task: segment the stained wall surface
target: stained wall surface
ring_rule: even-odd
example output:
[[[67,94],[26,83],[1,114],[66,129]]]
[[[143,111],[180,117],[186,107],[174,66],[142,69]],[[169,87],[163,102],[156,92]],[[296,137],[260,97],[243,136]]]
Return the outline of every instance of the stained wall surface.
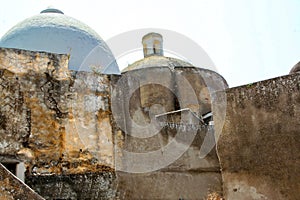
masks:
[[[60,198],[78,199],[89,193],[89,199],[115,199],[172,199],[176,198],[203,199],[210,193],[224,193],[226,199],[299,199],[299,168],[300,162],[299,153],[300,75],[295,74],[230,89],[220,98],[209,93],[228,87],[223,78],[213,72],[200,69],[179,67],[174,69],[159,67],[129,71],[121,76],[110,76],[87,72],[76,72],[68,70],[68,56],[46,53],[0,48],[0,161],[19,163],[24,162],[27,169],[25,179],[27,184],[47,199]],[[143,168],[148,161],[146,156],[144,162],[132,162],[123,152],[147,153],[156,151],[163,155],[168,155],[168,143],[175,144],[172,153],[185,149],[177,159],[156,170],[148,169],[165,160],[155,160],[149,164],[147,173],[127,173],[132,166]],[[208,155],[201,157],[201,148],[206,139],[215,142],[214,132],[202,123],[198,117],[213,109],[215,128],[219,129],[223,125],[222,116],[217,113],[224,108],[220,102],[215,107],[210,103],[216,100],[225,102],[226,114],[222,133],[217,136],[217,152],[214,146],[206,149]],[[154,129],[158,131],[153,136],[149,136]],[[134,124],[147,129],[136,129]],[[144,134],[145,138],[137,138]],[[192,136],[192,141],[186,140]]]
[[[11,173],[1,164],[0,165],[0,199],[11,200],[17,199],[28,200],[43,200],[43,198],[36,193],[30,188],[18,179]]]
[[[221,165],[225,199],[235,200],[246,199],[244,200],[261,199],[276,199],[280,200],[293,199],[300,199],[299,193],[300,185],[300,117],[300,78],[299,74],[284,76],[227,90],[227,111],[223,131],[218,141],[217,149]]]
[[[61,180],[60,185],[68,185],[68,181],[58,177],[73,174],[84,176],[88,173],[95,173],[95,177],[91,177],[90,180],[97,179],[102,172],[112,173],[107,179],[112,182],[114,174],[114,168],[112,126],[110,111],[110,98],[109,94],[110,88],[109,76],[96,74],[91,72],[74,72],[68,70],[68,56],[41,52],[34,52],[22,50],[0,48],[0,117],[0,152],[1,160],[7,162],[25,162],[26,170],[25,181],[35,190],[42,194],[41,186],[48,181],[43,177],[47,176]],[[101,184],[97,184],[99,191],[101,190]],[[98,188],[89,188],[94,192]],[[39,178],[39,184],[34,183]],[[86,182],[82,181],[82,185]]]
[[[128,199],[203,199],[212,191],[222,194],[222,183],[218,160],[213,142],[205,157],[201,157],[200,151],[205,139],[210,138],[214,140],[213,132],[208,131],[208,126],[204,126],[200,119],[201,116],[211,111],[211,90],[223,89],[227,87],[226,81],[221,76],[214,72],[193,67],[177,67],[173,69],[161,66],[156,67],[136,69],[123,73],[120,78],[112,81],[112,100],[116,98],[117,102],[112,101],[112,107],[113,115],[119,128],[120,138],[116,138],[116,159],[118,186],[118,191],[121,198]],[[158,117],[165,114],[166,119]],[[166,186],[161,188],[162,184]]]

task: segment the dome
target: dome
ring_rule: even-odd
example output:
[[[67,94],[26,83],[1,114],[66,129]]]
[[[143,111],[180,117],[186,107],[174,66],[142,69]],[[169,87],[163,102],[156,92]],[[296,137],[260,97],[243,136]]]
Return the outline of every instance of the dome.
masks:
[[[9,48],[15,48],[36,51],[43,51],[61,54],[70,54],[69,69],[77,71],[92,71],[94,70],[100,73],[109,74],[119,74],[119,68],[111,51],[107,45],[97,33],[85,24],[71,17],[67,16],[60,10],[52,8],[48,8],[37,15],[27,19],[21,22],[8,31],[0,40],[0,47]]]
[[[300,73],[300,62],[299,62],[295,65],[294,65],[289,74]]]
[[[156,67],[168,67],[174,69],[172,68],[179,67],[194,67],[193,65],[187,62],[183,61],[179,59],[169,57],[154,55],[146,57],[145,58],[135,62],[127,67],[128,68],[123,69],[122,72],[125,72],[138,69]]]

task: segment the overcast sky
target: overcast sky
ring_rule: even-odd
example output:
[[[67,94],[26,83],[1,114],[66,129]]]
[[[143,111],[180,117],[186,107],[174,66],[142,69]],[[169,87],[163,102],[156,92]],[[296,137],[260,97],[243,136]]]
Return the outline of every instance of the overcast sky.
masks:
[[[127,31],[143,28],[158,28],[172,30],[184,35],[194,41],[206,51],[217,67],[217,71],[225,78],[231,87],[288,74],[290,70],[300,59],[300,0],[174,0],[153,0],[149,1],[139,0],[111,0],[107,1],[99,0],[95,1],[87,0],[72,1],[62,0],[1,0],[0,15],[0,37],[13,26],[24,19],[37,14],[42,10],[50,6],[60,9],[67,15],[75,18],[87,24],[92,28],[105,40]],[[127,63],[133,63],[129,59]],[[140,41],[141,37],[135,39]]]

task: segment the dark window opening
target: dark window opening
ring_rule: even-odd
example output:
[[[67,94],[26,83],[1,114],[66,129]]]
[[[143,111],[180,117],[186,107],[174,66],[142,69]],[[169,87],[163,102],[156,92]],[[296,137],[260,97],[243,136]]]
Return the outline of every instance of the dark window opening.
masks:
[[[2,165],[6,167],[9,171],[15,175],[16,175],[17,169],[17,164],[19,163],[2,163]]]
[[[154,54],[156,54],[156,52],[157,54],[156,49],[154,44],[153,49]]]

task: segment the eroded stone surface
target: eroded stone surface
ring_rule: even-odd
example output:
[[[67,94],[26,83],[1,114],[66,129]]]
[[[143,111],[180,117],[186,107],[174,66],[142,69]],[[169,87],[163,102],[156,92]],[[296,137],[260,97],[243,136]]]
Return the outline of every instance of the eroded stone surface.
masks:
[[[0,111],[1,119],[0,124],[1,154],[11,155],[27,162],[29,174],[42,174],[79,173],[98,170],[97,166],[108,166],[113,167],[113,151],[112,130],[110,117],[109,96],[109,76],[95,74],[91,72],[69,72],[68,67],[68,56],[11,49],[0,49],[0,84],[1,92]]]
[[[99,200],[97,199],[106,200],[112,200],[117,198],[117,194],[115,176],[114,172],[106,172],[86,173],[82,174],[76,173],[77,174],[61,175],[47,175],[31,176],[27,177],[26,183],[46,199],[72,199],[70,200],[84,199]]]
[[[209,193],[213,191],[217,193],[222,193],[220,173],[213,172],[207,173],[198,173],[188,172],[184,173],[180,172],[157,172],[142,174],[131,174],[119,172],[118,171],[117,176],[119,180],[118,188],[120,199],[152,199],[158,200],[165,199],[163,200],[184,199],[204,199]]]
[[[72,72],[68,70],[68,56],[48,53],[0,48],[0,117],[0,147],[1,161],[5,158],[6,162],[25,162],[27,170],[25,180],[34,180],[40,178],[39,184],[47,183],[47,176],[67,176],[71,174],[81,174],[90,173],[90,180],[102,176],[96,174],[101,172],[113,173],[114,164],[113,159],[113,147],[111,119],[109,101],[110,84],[108,75],[100,75],[90,72]],[[89,181],[77,182],[79,188]],[[33,189],[38,190],[40,185],[32,184]],[[53,193],[53,198],[60,193]],[[41,194],[46,191],[40,191]]]
[[[113,116],[117,123],[117,126],[123,131],[121,141],[116,139],[117,148],[130,152],[139,153],[144,153],[156,151],[160,151],[164,155],[164,149],[175,137],[178,132],[175,128],[170,128],[157,127],[157,120],[155,116],[161,114],[182,109],[188,109],[198,117],[205,114],[211,110],[211,105],[210,92],[227,88],[227,83],[221,76],[214,72],[192,67],[177,67],[173,70],[167,67],[159,67],[155,67],[135,70],[124,73],[121,78],[112,81],[113,92],[112,93],[112,98],[118,101],[112,103]],[[210,154],[204,158],[199,158],[199,153],[205,137],[208,134],[207,127],[202,130],[179,131],[184,135],[196,138],[188,143],[178,141],[188,146],[184,155],[174,159],[175,162],[173,166],[168,164],[162,167],[181,169],[179,170],[197,170],[202,171],[214,169],[218,171],[218,160],[213,145]],[[192,120],[192,116],[180,116],[174,118],[173,125],[181,125],[188,129],[188,120]],[[131,160],[119,152],[116,155],[116,161],[119,166],[122,165],[126,169],[128,164],[132,164]],[[200,125],[199,121],[192,126]],[[182,122],[182,117],[185,118]]]
[[[112,81],[113,87],[112,97],[119,101],[112,103],[114,117],[120,129],[116,135],[116,164],[117,168],[118,188],[121,199],[203,199],[211,192],[221,193],[221,177],[218,160],[215,149],[213,132],[208,131],[208,125],[201,122],[200,117],[211,110],[211,92],[224,89],[228,86],[222,77],[213,72],[192,67],[177,67],[173,69],[158,66],[153,68],[138,69],[126,72],[118,79]],[[207,156],[201,157],[200,150],[205,139],[213,139],[211,147],[206,149]],[[173,112],[164,119],[160,120],[155,116],[162,115]],[[139,173],[135,174],[124,173],[119,171]]]
[[[19,180],[12,174],[1,164],[0,165],[0,199],[11,200],[17,199],[28,200],[42,200],[43,198],[36,193],[22,182]]]
[[[227,112],[223,131],[218,142],[218,153],[220,160],[224,187],[225,199],[237,200],[242,199],[299,199],[300,177],[299,179],[300,153],[300,136],[299,132],[300,128],[300,76],[296,74],[290,75],[230,89],[227,92]]]

